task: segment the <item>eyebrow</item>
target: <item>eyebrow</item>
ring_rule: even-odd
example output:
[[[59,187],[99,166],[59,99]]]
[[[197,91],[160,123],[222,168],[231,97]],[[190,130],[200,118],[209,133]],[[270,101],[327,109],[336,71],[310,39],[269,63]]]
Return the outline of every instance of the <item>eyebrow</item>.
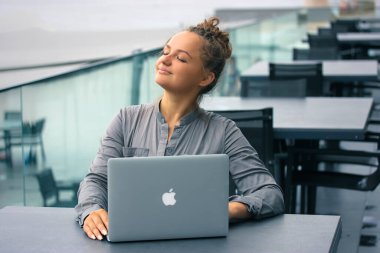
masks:
[[[186,54],[192,59],[192,57],[189,52],[188,52],[185,50],[179,49],[175,50]],[[164,46],[167,47],[170,49],[171,49],[171,46],[167,44]]]

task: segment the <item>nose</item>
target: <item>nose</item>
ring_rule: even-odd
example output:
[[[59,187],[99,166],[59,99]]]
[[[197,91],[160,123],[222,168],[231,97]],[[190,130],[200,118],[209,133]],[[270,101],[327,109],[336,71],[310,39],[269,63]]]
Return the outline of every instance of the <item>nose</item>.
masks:
[[[172,56],[169,54],[167,55],[162,55],[161,57],[161,61],[163,64],[168,66],[171,65],[172,60]]]

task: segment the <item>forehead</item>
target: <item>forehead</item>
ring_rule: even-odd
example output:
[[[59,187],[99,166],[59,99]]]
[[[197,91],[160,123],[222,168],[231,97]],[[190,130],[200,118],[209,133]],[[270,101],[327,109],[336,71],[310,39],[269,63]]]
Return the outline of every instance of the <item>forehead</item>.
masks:
[[[194,52],[199,52],[204,42],[202,38],[198,35],[196,33],[185,31],[184,31],[174,35],[167,43],[171,48],[175,50],[177,49],[186,50],[186,51],[196,53]]]

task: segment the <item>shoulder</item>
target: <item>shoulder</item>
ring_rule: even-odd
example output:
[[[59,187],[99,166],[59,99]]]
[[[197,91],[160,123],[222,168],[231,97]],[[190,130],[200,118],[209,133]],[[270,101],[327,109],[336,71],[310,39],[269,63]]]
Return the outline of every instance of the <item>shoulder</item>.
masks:
[[[153,113],[155,106],[154,104],[142,104],[138,105],[133,105],[127,106],[121,109],[119,113],[122,118],[127,120],[133,118],[142,116],[146,114],[150,114]]]
[[[204,120],[208,122],[209,122],[209,124],[219,128],[223,128],[227,131],[231,129],[232,128],[236,127],[236,126],[235,122],[230,119],[225,117],[221,115],[216,112],[212,112],[201,109],[200,117]]]
[[[205,109],[200,109],[201,113],[200,111],[201,118],[207,119],[216,123],[229,124],[234,124],[234,122],[232,120],[225,117],[221,115],[216,112],[212,112],[204,110]]]
[[[154,104],[140,104],[138,105],[133,105],[127,106],[121,109],[122,112],[127,113],[138,113],[142,111],[150,111],[154,110]]]

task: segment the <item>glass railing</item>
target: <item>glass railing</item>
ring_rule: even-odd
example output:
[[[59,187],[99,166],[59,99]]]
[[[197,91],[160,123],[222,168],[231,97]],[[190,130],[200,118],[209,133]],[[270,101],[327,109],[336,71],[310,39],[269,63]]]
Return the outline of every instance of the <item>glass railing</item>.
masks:
[[[68,73],[22,85],[16,88],[0,91],[0,115],[5,115],[9,112],[19,112],[19,118],[11,120],[3,118],[0,124],[0,193],[0,208],[7,205],[26,205],[39,206],[52,204],[57,205],[53,200],[45,201],[52,179],[45,172],[50,168],[54,175],[53,187],[55,182],[59,188],[64,182],[66,191],[60,194],[61,200],[66,200],[70,207],[75,205],[75,192],[81,179],[85,176],[98,149],[100,141],[109,123],[122,107],[133,104],[152,102],[161,96],[162,90],[154,81],[154,67],[159,49],[136,53],[130,56],[98,63]],[[308,23],[299,19],[299,12],[290,12],[285,15],[257,22],[252,22],[236,27],[229,28],[233,50],[233,57],[228,63],[217,87],[212,95],[236,95],[240,93],[239,74],[258,60],[290,60],[293,46],[305,36]]]

